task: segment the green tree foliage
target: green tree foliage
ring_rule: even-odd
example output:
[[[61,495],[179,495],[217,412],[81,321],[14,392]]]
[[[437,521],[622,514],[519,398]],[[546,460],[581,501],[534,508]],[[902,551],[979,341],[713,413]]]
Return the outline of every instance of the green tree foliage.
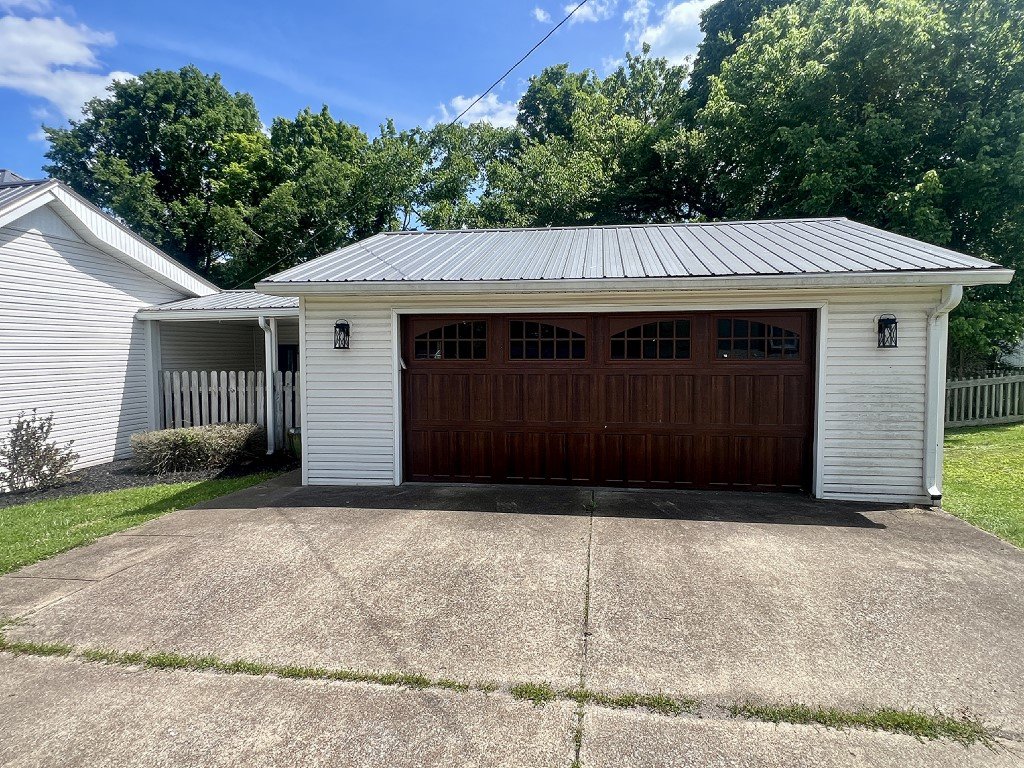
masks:
[[[705,9],[701,16],[701,30],[704,35],[693,62],[693,69],[690,80],[689,104],[695,109],[705,105],[710,91],[711,78],[720,74],[723,63],[736,49],[755,21],[767,13],[786,4],[790,0],[722,0]]]
[[[518,124],[522,137],[516,152],[491,162],[486,169],[486,184],[480,205],[481,222],[497,226],[536,226],[666,220],[686,215],[685,187],[677,185],[656,147],[661,137],[671,134],[685,106],[687,69],[650,56],[648,47],[639,55],[627,54],[625,63],[603,80],[592,72],[570,73],[565,65],[550,67],[531,80],[519,106]]]
[[[284,269],[372,233],[365,220],[373,203],[362,196],[370,146],[366,136],[355,126],[333,119],[326,107],[317,112],[305,109],[293,119],[275,118],[267,136],[231,135],[222,144],[225,172],[216,185],[219,202],[234,206],[245,225],[244,246],[217,265],[216,276],[226,285],[248,284],[264,275],[270,269]]]
[[[605,77],[559,64],[531,77],[513,128],[458,124],[400,130],[387,121],[372,139],[322,108],[261,126],[250,96],[228,93],[217,79],[188,66],[179,72],[152,72],[112,87],[110,97],[87,104],[84,118],[67,129],[49,129],[51,172],[158,244],[227,287],[243,283],[386,229],[589,224],[838,214],[1015,267],[1024,267],[1024,0],[719,0],[701,16],[705,36],[691,71],[641,51]],[[1024,324],[1024,280],[1010,286],[972,289],[952,321],[954,366],[988,362],[1019,338]]]
[[[247,94],[231,94],[223,87],[218,76],[207,76],[191,65],[177,72],[157,70],[111,86],[109,98],[95,99],[86,104],[82,121],[72,121],[70,128],[45,128],[50,144],[46,172],[65,182],[98,205],[119,215],[142,235],[198,271],[209,273],[216,259],[233,250],[246,229],[236,209],[219,201],[215,184],[221,172],[219,146],[229,134],[255,135],[261,130],[253,99]]]
[[[1024,267],[1024,21],[1021,4],[983,0],[805,0],[782,7],[755,21],[746,37],[711,80],[709,99],[693,126],[680,129],[666,150],[686,173],[704,178],[716,197],[715,216],[748,218],[817,215],[842,215],[1013,266]],[[1011,287],[973,290],[953,323],[955,353],[988,356],[1019,338],[1024,322],[1024,293],[1019,280]]]

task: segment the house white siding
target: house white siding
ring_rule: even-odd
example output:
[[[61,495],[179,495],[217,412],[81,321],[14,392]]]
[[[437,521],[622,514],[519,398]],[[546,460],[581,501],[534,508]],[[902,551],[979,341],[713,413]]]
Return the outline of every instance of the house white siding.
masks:
[[[301,364],[305,396],[303,421],[304,455],[304,475],[310,484],[393,484],[395,476],[396,418],[394,391],[392,312],[380,303],[355,306],[316,301],[306,303],[305,332]],[[350,321],[354,330],[350,349],[343,353],[333,348],[334,324],[341,316]]]
[[[925,436],[927,349],[926,330],[928,311],[939,302],[939,290],[919,293],[900,291],[891,298],[834,298],[829,301],[825,391],[823,401],[822,489],[824,497],[839,498],[929,502],[923,482]],[[898,349],[878,349],[876,318],[886,312],[898,316]]]
[[[816,364],[824,367],[816,406],[821,412],[817,454],[820,458],[818,495],[828,498],[857,498],[904,503],[929,501],[923,487],[926,396],[926,313],[940,301],[938,288],[702,292],[475,296],[409,296],[373,299],[310,297],[303,300],[304,440],[304,481],[309,484],[392,484],[400,475],[397,458],[400,404],[397,398],[395,312],[530,311],[702,310],[828,307],[824,346],[827,352]],[[899,318],[899,348],[877,350],[876,318],[880,313],[893,313]],[[333,325],[340,317],[352,322],[352,349],[333,350]]]
[[[186,295],[86,243],[53,211],[43,206],[0,229],[0,437],[7,433],[10,421],[19,413],[37,409],[40,414],[54,413],[54,438],[63,441],[74,439],[74,449],[81,455],[79,467],[103,462],[129,454],[129,435],[148,428],[147,352],[143,323],[134,318],[137,309],[182,298]]]
[[[254,321],[237,321],[209,322],[203,321],[165,322],[161,323],[161,370],[253,370],[262,366],[263,352],[263,332]]]

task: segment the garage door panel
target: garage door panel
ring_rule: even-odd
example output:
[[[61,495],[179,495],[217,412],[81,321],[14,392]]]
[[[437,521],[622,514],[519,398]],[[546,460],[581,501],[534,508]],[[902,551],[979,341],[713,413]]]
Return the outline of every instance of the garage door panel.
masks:
[[[596,439],[592,433],[566,433],[567,472],[568,480],[573,483],[582,483],[593,484],[597,476],[594,468],[596,449],[595,451]]]
[[[627,406],[626,404],[627,396],[626,392],[627,378],[625,374],[612,374],[604,377],[603,396],[604,421],[608,424],[620,424],[626,421]]]
[[[702,399],[706,404],[706,416],[705,423],[715,425],[727,425],[733,423],[734,375],[709,375],[700,377],[701,384],[704,389]]]
[[[522,421],[529,422],[545,423],[548,419],[549,376],[545,374],[526,374],[523,379],[522,399],[523,403],[522,412]]]
[[[733,377],[733,396],[731,424],[736,425],[750,425],[754,423],[756,389],[755,384],[755,377],[750,375],[737,375]]]
[[[779,465],[778,474],[776,479],[778,486],[789,489],[800,489],[804,484],[805,475],[804,468],[809,462],[809,449],[812,441],[804,437],[786,437],[779,439],[779,448],[776,454],[776,460]]]
[[[809,415],[807,407],[807,382],[803,376],[787,375],[783,377],[782,392],[782,423],[787,426],[799,427],[807,424]]]
[[[493,416],[493,385],[492,376],[485,374],[474,374],[469,377],[470,387],[468,399],[469,419],[474,424],[489,423]]]
[[[546,422],[551,423],[562,423],[568,421],[569,413],[569,375],[553,373],[547,375],[546,389],[547,393],[547,405]]]
[[[455,482],[479,482],[492,480],[493,435],[488,431],[460,431],[452,433],[451,469],[452,477]]]
[[[496,399],[498,420],[514,424],[522,422],[524,416],[522,407],[523,387],[523,376],[512,373],[504,373],[495,377],[496,389]]]
[[[403,373],[404,466],[407,479],[467,482],[539,482],[687,488],[720,488],[770,490],[807,488],[810,479],[813,412],[813,315],[809,312],[771,313],[744,312],[614,318],[602,315],[519,318],[496,316],[474,319],[473,334],[487,333],[486,345],[468,345],[428,346],[428,354],[417,358],[412,339],[406,332],[403,354],[409,368]],[[466,322],[450,317],[412,319],[421,329]]]
[[[694,414],[696,410],[695,401],[694,375],[674,375],[673,394],[671,404],[671,423],[678,426],[690,425],[694,424]]]
[[[595,421],[598,410],[598,398],[595,392],[595,376],[588,374],[571,374],[569,378],[569,421],[578,424],[589,424]]]
[[[448,420],[463,423],[470,421],[472,395],[469,374],[452,374],[447,377],[447,387],[446,398],[448,402]]]

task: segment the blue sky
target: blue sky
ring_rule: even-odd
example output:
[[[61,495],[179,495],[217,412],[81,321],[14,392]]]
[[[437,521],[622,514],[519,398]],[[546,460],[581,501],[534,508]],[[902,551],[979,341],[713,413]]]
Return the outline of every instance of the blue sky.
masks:
[[[367,3],[309,0],[302,2],[179,0],[157,2],[114,0],[0,0],[0,165],[30,177],[39,176],[47,147],[40,125],[61,125],[78,115],[83,100],[101,94],[110,80],[153,69],[176,69],[192,62],[206,72],[219,72],[228,89],[252,93],[265,123],[277,115],[294,116],[302,107],[327,104],[335,117],[357,124],[372,135],[388,116],[403,128],[452,118],[524,53],[576,4],[561,0],[450,0],[432,3],[386,0]],[[506,124],[515,118],[515,105],[529,76],[549,65],[567,61],[574,70],[587,67],[604,74],[628,51],[648,41],[656,54],[678,61],[693,53],[699,40],[699,14],[712,0],[592,0],[466,117]]]

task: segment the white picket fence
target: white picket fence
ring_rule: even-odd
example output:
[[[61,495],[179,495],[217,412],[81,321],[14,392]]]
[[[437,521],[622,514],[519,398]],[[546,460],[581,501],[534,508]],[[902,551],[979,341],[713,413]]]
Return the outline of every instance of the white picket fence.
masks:
[[[265,427],[267,394],[264,371],[195,371],[163,370],[161,374],[163,428],[180,428],[232,422],[254,423]],[[274,405],[275,441],[279,447],[283,446],[288,430],[300,426],[300,390],[298,373],[277,371],[274,375],[272,398]]]
[[[945,422],[947,427],[956,427],[990,425],[1024,422],[1024,374],[996,374],[983,377],[946,382]]]

